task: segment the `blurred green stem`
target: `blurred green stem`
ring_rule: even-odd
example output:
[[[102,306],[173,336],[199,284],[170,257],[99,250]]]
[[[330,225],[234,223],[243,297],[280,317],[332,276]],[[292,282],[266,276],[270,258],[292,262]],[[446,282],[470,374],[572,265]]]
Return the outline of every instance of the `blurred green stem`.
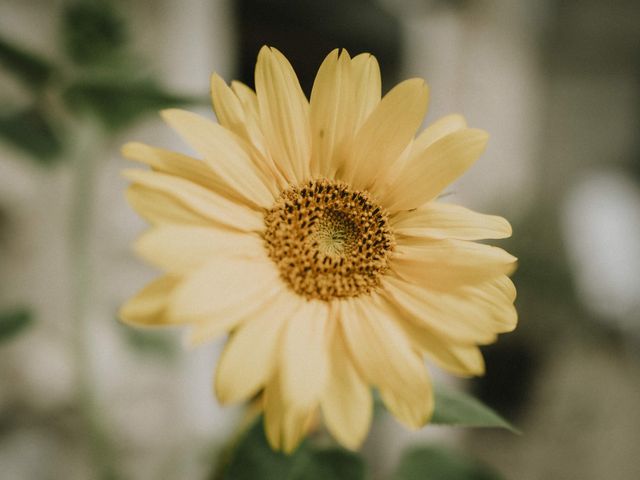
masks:
[[[111,443],[105,430],[99,406],[93,385],[93,368],[89,345],[91,332],[89,324],[89,310],[92,293],[92,276],[90,256],[91,250],[91,232],[95,191],[98,167],[106,148],[106,139],[93,118],[82,118],[74,130],[76,144],[72,153],[73,167],[72,203],[71,208],[70,256],[72,280],[73,359],[76,372],[77,400],[82,427],[96,473],[96,477],[103,480],[119,478],[115,471]]]

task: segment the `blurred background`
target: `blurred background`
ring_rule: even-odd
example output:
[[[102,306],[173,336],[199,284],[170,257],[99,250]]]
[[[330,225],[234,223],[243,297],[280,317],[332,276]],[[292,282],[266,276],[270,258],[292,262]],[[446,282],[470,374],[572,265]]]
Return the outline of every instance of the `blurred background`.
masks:
[[[446,445],[485,470],[465,477],[525,480],[634,480],[640,478],[640,67],[640,3],[630,0],[537,0],[120,0],[1,0],[0,7],[0,477],[4,479],[212,479],[216,465],[243,417],[241,409],[219,407],[212,395],[211,378],[220,344],[184,352],[178,331],[133,330],[116,322],[117,307],[156,274],[133,257],[129,245],[145,226],[124,202],[120,144],[133,139],[184,151],[186,147],[158,120],[157,109],[182,105],[210,116],[208,80],[212,72],[251,84],[257,51],[262,44],[277,46],[290,59],[308,93],[317,67],[331,49],[344,46],[353,55],[365,51],[375,54],[381,65],[385,89],[410,76],[425,77],[431,88],[429,122],[454,111],[465,115],[471,125],[488,130],[492,136],[485,155],[450,191],[453,200],[473,209],[506,216],[514,224],[514,237],[500,244],[520,258],[514,279],[519,291],[520,327],[485,350],[488,374],[475,382],[460,382],[524,431],[522,437],[498,430],[456,430],[432,427],[411,435],[384,416],[377,422],[363,450],[371,479],[388,479],[410,445]]]

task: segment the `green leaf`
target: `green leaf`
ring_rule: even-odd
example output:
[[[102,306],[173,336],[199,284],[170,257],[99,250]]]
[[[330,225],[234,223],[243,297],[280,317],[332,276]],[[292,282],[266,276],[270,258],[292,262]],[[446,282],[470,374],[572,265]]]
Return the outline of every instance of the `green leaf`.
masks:
[[[16,46],[0,37],[0,62],[6,69],[20,78],[28,85],[37,89],[42,87],[50,78],[54,72],[54,67],[49,61],[33,53]]]
[[[497,413],[477,399],[465,392],[446,389],[436,384],[434,391],[435,399],[435,410],[430,423],[437,424],[470,427],[486,427],[503,428],[511,431],[515,433],[520,433],[517,429]]]
[[[62,140],[50,121],[37,107],[30,107],[20,111],[8,113],[0,113],[0,137],[27,153],[42,164],[52,164],[58,157],[63,149]]]
[[[312,451],[310,461],[298,474],[295,478],[297,480],[364,480],[366,473],[365,465],[361,457],[356,454],[340,448],[331,448]]]
[[[222,480],[253,480],[262,478],[267,479],[289,480],[294,478],[295,471],[304,467],[309,461],[309,451],[305,441],[290,455],[274,452],[269,445],[264,432],[262,416],[258,421],[247,431],[233,452],[231,460],[224,471]]]
[[[112,5],[106,1],[97,1],[91,2],[81,1],[70,5],[63,11],[62,33],[63,43],[67,53],[72,60],[80,65],[97,64],[109,60],[119,53],[126,43],[127,39],[126,27],[124,21]]]
[[[394,475],[392,480],[501,480],[503,477],[488,467],[456,452],[436,447],[420,447],[410,449],[404,453],[398,468]]]
[[[266,479],[289,480],[365,480],[365,466],[363,460],[356,454],[340,448],[315,448],[306,440],[289,456],[272,450],[265,436],[262,417],[244,434],[231,455],[230,461],[223,470],[221,480],[247,480]]]
[[[99,80],[88,80],[71,85],[64,94],[64,98],[72,109],[81,110],[87,110],[97,115],[107,128],[115,130],[125,127],[144,115],[167,107],[198,103],[196,99],[184,97],[166,91],[150,80],[132,80],[103,79]]]
[[[10,340],[22,332],[33,323],[33,318],[30,312],[25,308],[18,308],[13,310],[2,312],[0,314],[0,343]]]
[[[118,322],[117,324],[121,326],[121,330],[127,344],[142,354],[154,355],[158,357],[163,357],[169,359],[174,359],[178,352],[177,346],[173,332],[162,331],[143,329],[138,329],[124,325]]]

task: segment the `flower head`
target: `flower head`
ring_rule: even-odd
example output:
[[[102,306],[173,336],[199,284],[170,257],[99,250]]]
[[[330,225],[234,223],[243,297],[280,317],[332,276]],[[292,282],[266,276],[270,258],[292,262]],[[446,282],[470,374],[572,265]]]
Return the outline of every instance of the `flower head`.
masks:
[[[373,55],[331,51],[319,69],[309,102],[303,93],[291,65],[279,51],[265,47],[259,53],[255,75],[256,91],[236,81],[229,86],[215,74],[212,79],[212,99],[219,124],[185,111],[165,110],[162,117],[197,151],[202,160],[142,144],[126,144],[123,155],[151,166],[151,171],[132,170],[125,173],[132,183],[127,192],[129,202],[153,227],[135,243],[139,254],[166,273],[122,306],[121,319],[132,324],[190,326],[190,340],[198,345],[229,333],[215,376],[215,392],[222,403],[240,402],[262,393],[267,437],[274,448],[290,452],[297,446],[319,409],[330,432],[344,446],[357,449],[368,432],[372,411],[372,387],[377,389],[387,408],[406,426],[417,429],[427,423],[433,411],[433,394],[424,358],[461,377],[483,374],[484,364],[478,345],[494,342],[497,334],[516,328],[515,291],[509,277],[516,259],[501,249],[473,241],[508,237],[512,231],[506,220],[438,201],[439,194],[480,156],[488,139],[484,131],[469,128],[459,114],[444,117],[416,135],[427,109],[428,89],[421,79],[404,80],[381,99],[379,67]]]

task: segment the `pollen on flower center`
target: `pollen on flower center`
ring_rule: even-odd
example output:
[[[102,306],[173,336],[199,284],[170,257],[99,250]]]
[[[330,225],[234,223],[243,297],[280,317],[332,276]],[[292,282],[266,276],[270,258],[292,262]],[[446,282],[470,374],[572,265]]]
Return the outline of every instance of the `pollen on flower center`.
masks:
[[[265,215],[265,245],[270,258],[278,265],[282,277],[295,292],[308,298],[330,300],[334,298],[353,297],[369,292],[379,284],[379,277],[388,267],[388,261],[394,246],[394,237],[389,227],[386,212],[372,202],[366,192],[351,190],[347,184],[320,179],[284,190],[274,205]]]

